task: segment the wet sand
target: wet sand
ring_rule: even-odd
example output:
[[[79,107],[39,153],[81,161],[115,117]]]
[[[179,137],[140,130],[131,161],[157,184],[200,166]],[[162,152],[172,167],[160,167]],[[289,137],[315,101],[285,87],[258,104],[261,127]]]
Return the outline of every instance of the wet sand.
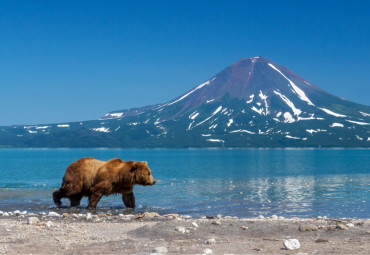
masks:
[[[267,218],[235,218],[222,216],[195,218],[173,214],[159,216],[157,213],[150,213],[126,215],[120,214],[70,214],[44,213],[37,214],[17,212],[0,214],[0,254],[149,254],[153,253],[162,254],[326,254],[368,254],[370,250],[370,219],[333,219],[319,218],[305,219],[293,218],[289,219],[275,216]],[[284,242],[289,239],[297,239],[301,247],[294,250],[289,250],[284,246]]]

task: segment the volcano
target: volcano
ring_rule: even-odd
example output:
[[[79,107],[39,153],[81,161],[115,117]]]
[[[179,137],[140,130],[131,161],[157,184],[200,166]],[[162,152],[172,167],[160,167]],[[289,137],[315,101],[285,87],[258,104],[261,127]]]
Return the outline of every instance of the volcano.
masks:
[[[241,59],[186,93],[166,103],[124,110],[109,112],[99,120],[70,123],[4,127],[0,133],[0,146],[45,147],[180,147],[370,147],[370,107],[352,102],[333,95],[308,82],[288,69],[263,57],[251,57]]]

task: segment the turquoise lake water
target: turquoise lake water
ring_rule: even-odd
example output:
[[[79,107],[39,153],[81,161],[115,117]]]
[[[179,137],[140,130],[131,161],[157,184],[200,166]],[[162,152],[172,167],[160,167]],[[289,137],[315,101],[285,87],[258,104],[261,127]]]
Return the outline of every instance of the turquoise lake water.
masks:
[[[137,212],[152,211],[160,213],[177,213],[195,216],[215,215],[219,214],[242,217],[269,216],[274,215],[290,217],[309,217],[324,216],[336,218],[346,217],[363,218],[370,218],[370,150],[364,149],[279,149],[267,150],[251,149],[245,150],[195,149],[191,150],[153,149],[39,149],[0,149],[0,210],[5,211],[23,210],[34,211],[46,211],[55,209],[51,196],[52,192],[60,187],[66,167],[75,160],[84,157],[93,157],[104,160],[118,157],[125,160],[147,161],[155,178],[161,180],[157,185],[144,187],[136,185],[134,191],[136,198]],[[112,195],[101,200],[97,207],[98,211],[126,212],[120,196]],[[85,197],[77,210],[83,210],[88,205]],[[57,210],[66,211],[72,210],[67,207]],[[63,200],[65,206],[69,205],[69,200]]]

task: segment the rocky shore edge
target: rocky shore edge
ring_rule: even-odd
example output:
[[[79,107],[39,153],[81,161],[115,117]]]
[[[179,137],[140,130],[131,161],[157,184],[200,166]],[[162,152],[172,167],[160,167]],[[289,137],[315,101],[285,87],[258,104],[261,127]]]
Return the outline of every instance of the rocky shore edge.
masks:
[[[0,254],[15,253],[49,253],[120,254],[204,254],[324,254],[328,253],[343,254],[366,254],[370,247],[370,219],[355,219],[351,218],[331,219],[326,217],[306,218],[287,218],[275,215],[268,217],[242,218],[218,215],[195,218],[186,215],[172,214],[159,215],[155,212],[146,212],[138,214],[98,213],[79,213],[69,212],[59,213],[54,211],[34,213],[16,210],[11,212],[0,211]]]

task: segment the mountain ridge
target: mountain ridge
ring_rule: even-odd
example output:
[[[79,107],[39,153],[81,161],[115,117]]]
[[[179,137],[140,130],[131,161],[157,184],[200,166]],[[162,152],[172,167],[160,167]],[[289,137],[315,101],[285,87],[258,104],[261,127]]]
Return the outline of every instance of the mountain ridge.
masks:
[[[41,146],[44,142],[46,146],[89,147],[288,147],[370,147],[370,106],[362,105],[335,96],[310,83],[287,68],[259,55],[258,57],[242,58],[219,72],[206,81],[177,97],[165,103],[109,112],[98,120],[55,124],[3,128],[0,134],[0,146]]]

